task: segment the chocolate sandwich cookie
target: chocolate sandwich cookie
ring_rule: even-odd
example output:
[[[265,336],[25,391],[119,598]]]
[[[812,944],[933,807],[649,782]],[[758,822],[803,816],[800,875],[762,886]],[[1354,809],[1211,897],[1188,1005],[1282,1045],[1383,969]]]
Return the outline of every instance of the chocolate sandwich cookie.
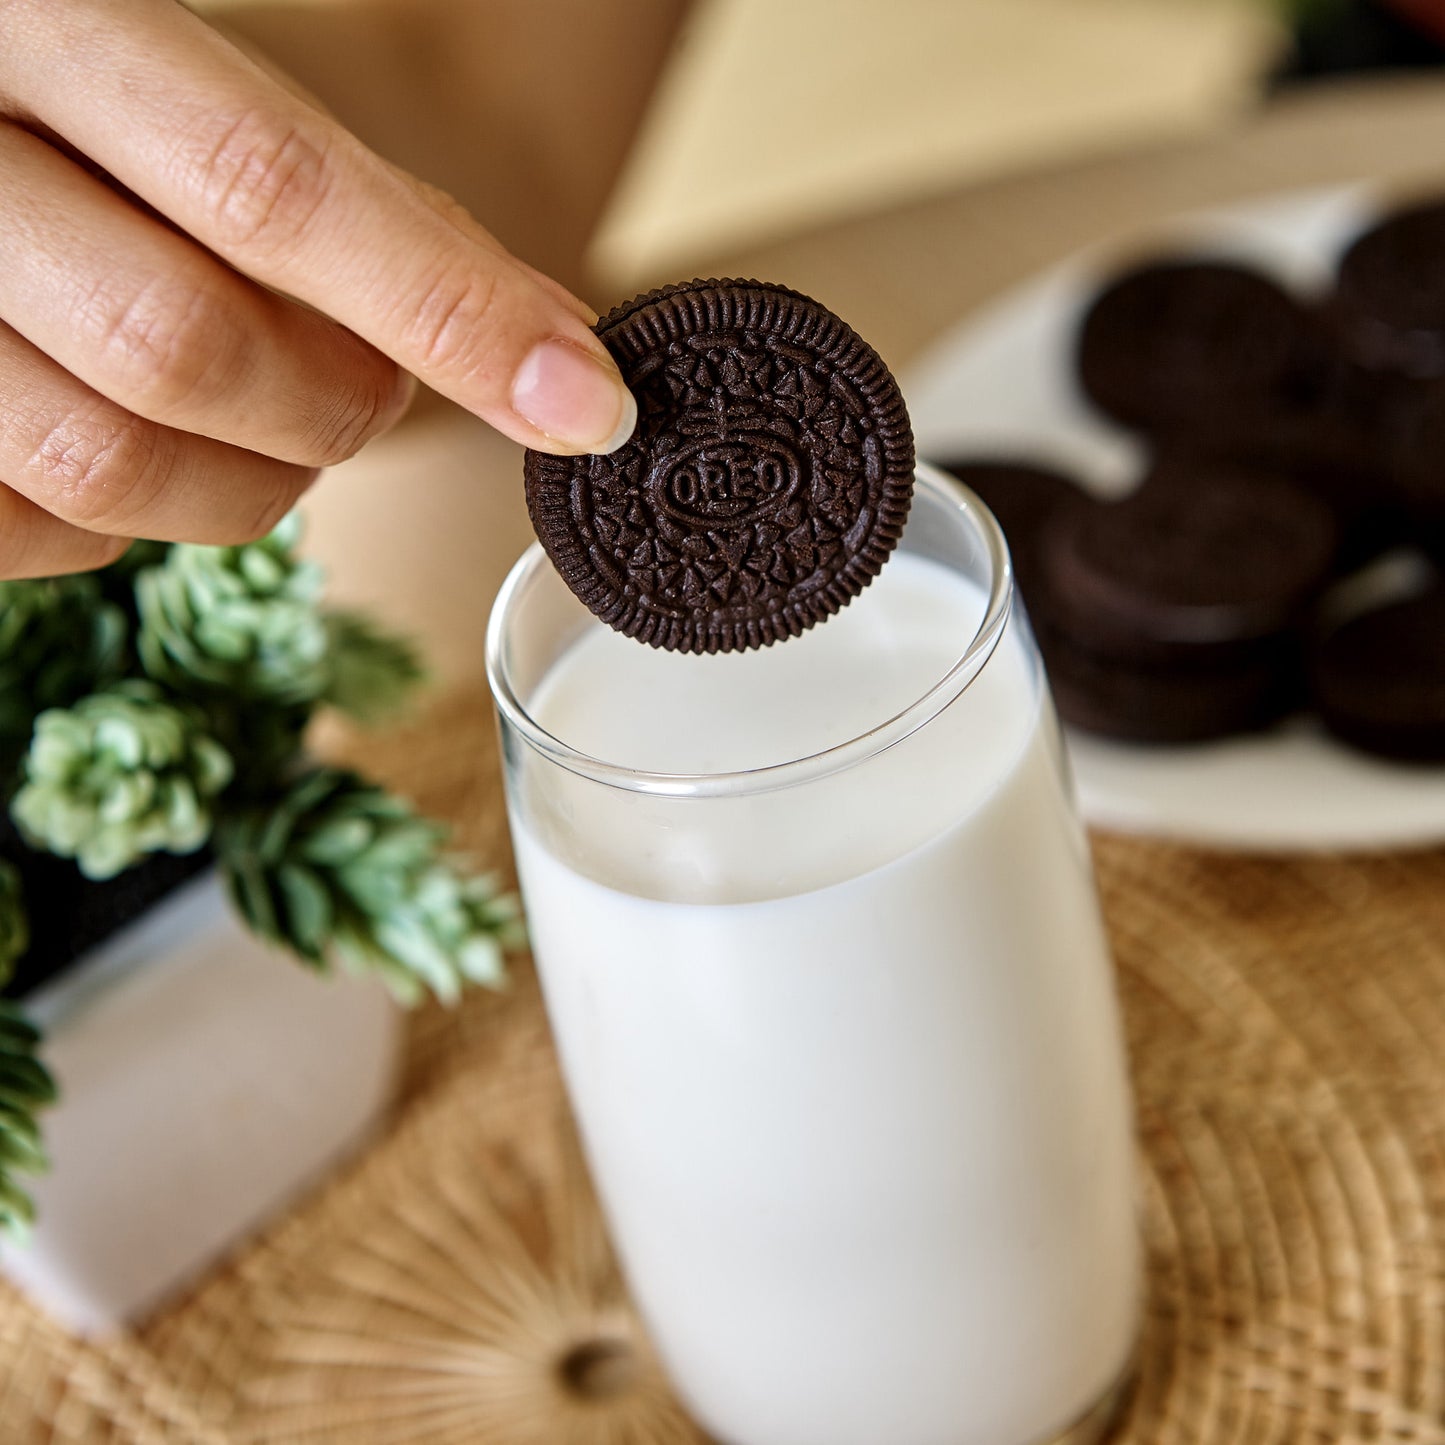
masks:
[[[1393,541],[1389,519],[1389,470],[1382,441],[1398,385],[1336,359],[1313,370],[1308,382],[1235,415],[1228,426],[1207,427],[1161,439],[1166,450],[1188,451],[1245,469],[1281,476],[1328,501],[1353,552],[1361,558]]]
[[[1399,386],[1395,391],[1381,448],[1388,463],[1387,488],[1401,516],[1400,540],[1429,547],[1438,552],[1445,546],[1445,379],[1434,382]]]
[[[1324,637],[1314,649],[1310,664],[1310,680],[1315,706],[1328,729],[1341,739],[1371,752],[1403,761],[1445,762],[1445,585],[1438,581],[1428,590],[1350,619]]]
[[[1107,285],[1090,305],[1079,327],[1076,352],[1078,379],[1085,394],[1105,413],[1128,426],[1151,432],[1231,428],[1250,419],[1275,397],[1288,394],[1315,358],[1314,327],[1303,308],[1274,281],[1245,267],[1225,262],[1162,260],[1130,270]]]
[[[1336,553],[1338,531],[1328,505],[1290,484],[1192,459],[1161,468],[1128,498],[1048,527],[1041,552],[1049,591],[1061,606],[1056,620],[1072,641],[1098,655],[1128,663],[1217,664],[1242,660],[1242,652],[1293,628],[1328,579]]]
[[[1415,379],[1445,376],[1445,202],[1434,201],[1398,211],[1357,237],[1341,258],[1329,313],[1342,349],[1359,365],[1376,370],[1396,372]]]
[[[718,652],[756,647],[795,635],[844,606],[877,574],[900,536],[911,500],[915,453],[905,406],[895,382],[874,350],[821,304],[790,289],[753,281],[701,280],[648,293],[612,311],[596,327],[639,405],[634,437],[615,454],[559,457],[528,451],[525,463],[526,502],[538,537],[566,583],[604,623],[651,645],[687,652]]]
[[[981,458],[955,458],[938,464],[977,494],[997,519],[1009,546],[1019,587],[1032,611],[1041,600],[1042,572],[1040,549],[1044,528],[1052,518],[1097,505],[1077,481],[1059,471],[1022,462]]]
[[[1098,657],[1035,614],[1035,628],[1052,693],[1061,718],[1072,727],[1124,742],[1157,745],[1178,745],[1201,742],[1266,727],[1297,706],[1301,698],[1297,645],[1293,637],[1279,638],[1265,648],[1255,648],[1241,658],[1210,666],[1169,666],[1158,663],[1136,664]]]
[[[1300,412],[1277,416],[1270,427],[1208,437],[1173,438],[1155,453],[1145,485],[1178,484],[1190,489],[1209,484],[1210,477],[1221,472],[1235,474],[1261,487],[1290,486],[1323,502],[1333,514],[1339,549],[1335,561],[1336,570],[1356,567],[1405,540],[1406,528],[1380,434],[1349,440],[1337,415],[1323,414],[1311,419],[1308,413]]]

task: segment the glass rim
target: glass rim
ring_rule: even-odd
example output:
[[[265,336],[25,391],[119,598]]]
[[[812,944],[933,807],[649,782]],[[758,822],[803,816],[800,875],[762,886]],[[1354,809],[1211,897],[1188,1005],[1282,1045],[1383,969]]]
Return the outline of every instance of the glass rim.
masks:
[[[995,650],[1013,606],[1012,564],[1003,534],[991,512],[969,488],[925,461],[915,466],[915,487],[927,491],[981,534],[990,567],[987,605],[977,628],[955,662],[932,686],[899,712],[852,738],[804,756],[749,769],[703,773],[654,772],[607,761],[574,748],[539,725],[515,693],[504,662],[504,638],[509,618],[525,601],[526,590],[537,578],[555,570],[539,543],[531,544],[511,569],[497,595],[490,614],[485,638],[485,674],[502,719],[536,752],[570,772],[611,787],[649,795],[688,798],[748,796],[787,788],[842,772],[884,752],[918,731],[959,697],[980,672]]]

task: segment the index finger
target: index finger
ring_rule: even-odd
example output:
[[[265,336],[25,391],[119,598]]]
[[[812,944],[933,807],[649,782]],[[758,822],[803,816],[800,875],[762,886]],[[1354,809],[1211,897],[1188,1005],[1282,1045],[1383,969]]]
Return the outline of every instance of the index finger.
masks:
[[[610,451],[630,434],[636,410],[608,353],[590,330],[588,308],[538,279],[457,207],[440,204],[330,119],[291,93],[174,0],[12,0],[4,9],[5,44],[0,45],[0,93],[90,157],[134,193],[238,269],[321,310],[349,327],[416,375],[525,445],[549,451]]]

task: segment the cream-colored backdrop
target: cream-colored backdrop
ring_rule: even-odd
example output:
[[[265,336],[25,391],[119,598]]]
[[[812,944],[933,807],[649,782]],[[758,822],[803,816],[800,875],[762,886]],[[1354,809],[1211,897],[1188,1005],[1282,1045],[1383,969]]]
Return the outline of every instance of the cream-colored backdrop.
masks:
[[[601,275],[621,286],[828,218],[844,216],[1023,167],[1209,127],[1255,102],[1259,77],[1284,42],[1271,0],[716,0],[700,7],[681,39],[594,243],[592,258]]]

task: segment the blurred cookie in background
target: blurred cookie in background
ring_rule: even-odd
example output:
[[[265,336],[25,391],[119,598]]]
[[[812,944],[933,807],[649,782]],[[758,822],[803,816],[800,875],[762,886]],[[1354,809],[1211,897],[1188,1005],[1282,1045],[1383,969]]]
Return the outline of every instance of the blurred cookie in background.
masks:
[[[1386,604],[1361,611],[1323,632],[1309,652],[1309,682],[1315,705],[1327,729],[1340,739],[1372,753],[1408,762],[1445,762],[1445,582],[1437,571],[1424,586]]]
[[[1302,386],[1318,350],[1309,313],[1275,281],[1255,270],[1229,262],[1164,258],[1132,267],[1106,283],[1085,312],[1078,330],[1076,365],[1080,386],[1092,404],[1119,423],[1151,433],[1231,430],[1275,409]]]

